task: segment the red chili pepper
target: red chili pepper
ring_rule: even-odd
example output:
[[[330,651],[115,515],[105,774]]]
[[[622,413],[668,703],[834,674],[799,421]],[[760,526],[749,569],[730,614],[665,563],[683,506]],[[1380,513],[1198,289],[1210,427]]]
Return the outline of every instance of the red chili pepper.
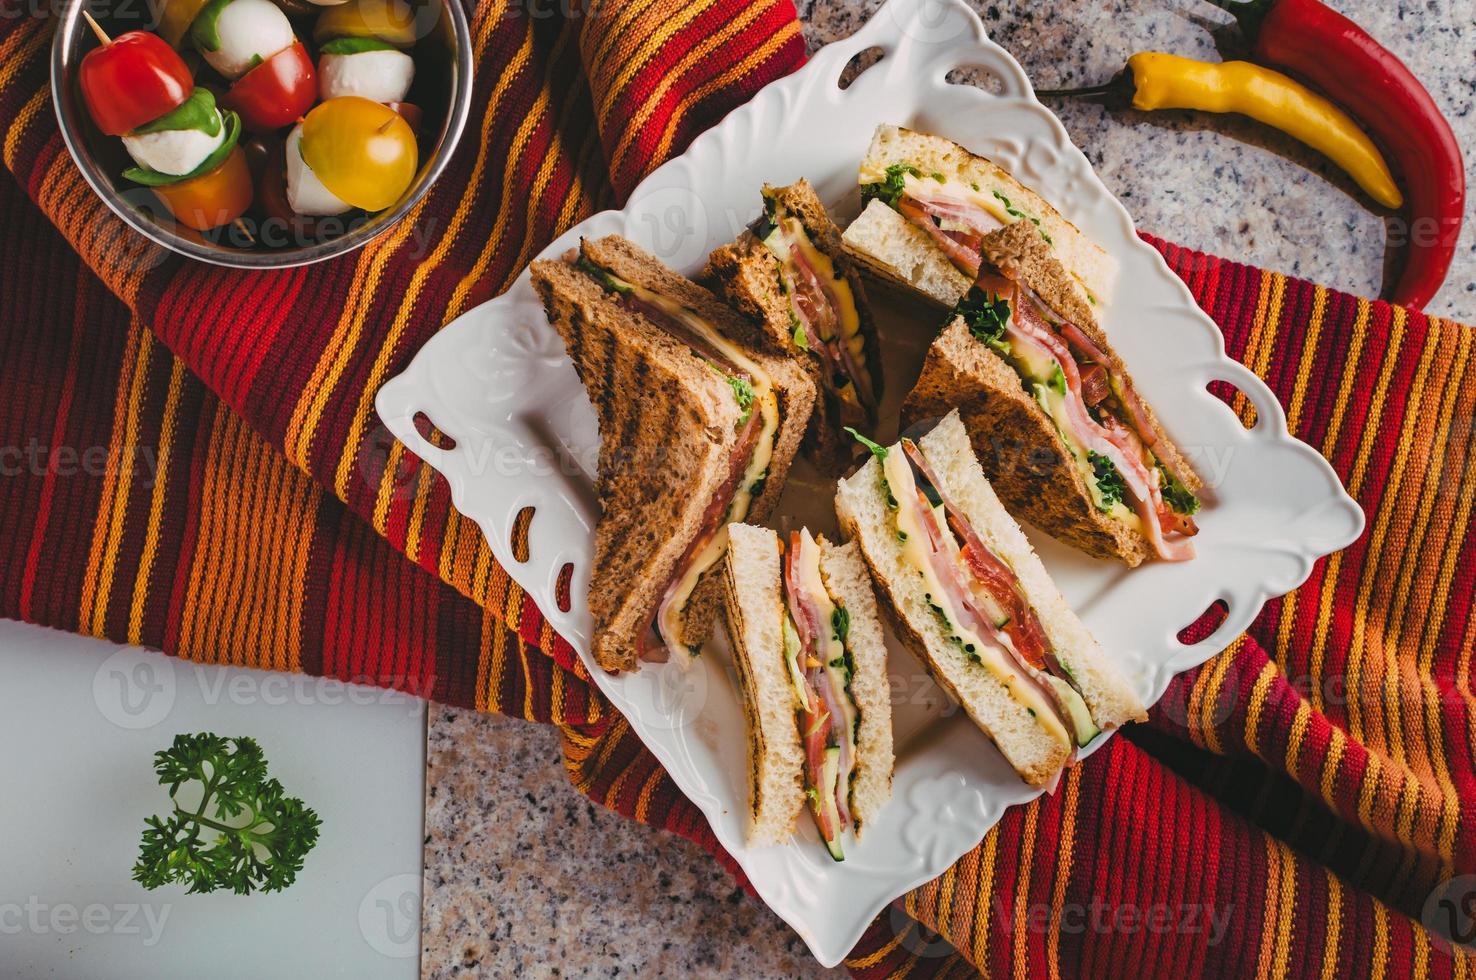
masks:
[[[1210,0],[1235,15],[1259,60],[1303,75],[1357,117],[1388,150],[1407,187],[1408,257],[1391,301],[1416,309],[1423,308],[1444,283],[1456,248],[1464,216],[1466,187],[1462,153],[1453,131],[1432,97],[1405,64],[1355,23],[1317,0]]]

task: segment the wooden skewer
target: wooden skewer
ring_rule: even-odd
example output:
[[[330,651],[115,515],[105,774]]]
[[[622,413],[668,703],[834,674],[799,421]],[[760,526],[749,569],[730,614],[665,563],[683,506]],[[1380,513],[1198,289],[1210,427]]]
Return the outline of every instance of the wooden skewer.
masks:
[[[84,9],[82,15],[99,41],[104,45],[112,44],[111,38],[101,27],[89,12]]]
[[[238,216],[233,222],[234,227],[242,234],[243,234],[249,243],[254,246],[256,244],[256,240],[242,220]]]

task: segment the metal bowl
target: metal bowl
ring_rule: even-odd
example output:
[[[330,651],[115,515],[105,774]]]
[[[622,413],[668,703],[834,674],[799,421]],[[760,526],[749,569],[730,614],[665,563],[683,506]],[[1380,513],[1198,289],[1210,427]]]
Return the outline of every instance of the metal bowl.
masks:
[[[316,262],[356,250],[396,225],[425,194],[444,169],[462,133],[470,108],[473,72],[469,25],[459,0],[430,0],[430,4],[411,7],[407,0],[388,0],[389,9],[414,20],[416,76],[409,98],[424,111],[420,132],[421,164],[413,183],[393,206],[372,215],[352,212],[337,222],[322,218],[313,235],[250,211],[243,218],[244,231],[257,243],[252,246],[240,227],[229,225],[202,234],[175,221],[148,189],[131,184],[119,175],[131,163],[119,138],[103,135],[92,122],[80,95],[77,69],[84,55],[99,43],[81,15],[85,7],[112,37],[130,30],[153,30],[157,22],[144,2],[86,4],[87,0],[65,0],[52,48],[51,83],[54,107],[65,144],[88,184],[123,221],[147,238],[179,254],[215,265],[252,269],[286,268]],[[309,40],[311,21],[293,11],[308,9],[306,4],[283,2],[300,39]]]

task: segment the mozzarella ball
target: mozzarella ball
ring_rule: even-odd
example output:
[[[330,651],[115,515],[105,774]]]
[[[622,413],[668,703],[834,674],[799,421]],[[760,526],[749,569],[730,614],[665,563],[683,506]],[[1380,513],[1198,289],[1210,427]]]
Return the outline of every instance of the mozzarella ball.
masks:
[[[123,136],[122,140],[129,154],[138,165],[160,173],[178,176],[190,173],[202,164],[226,139],[226,127],[222,120],[214,137],[196,129],[171,130]]]
[[[291,131],[285,142],[285,170],[289,205],[298,215],[323,216],[340,214],[350,210],[351,206],[339,198],[326,188],[303,159],[300,147],[303,127],[300,122]]]
[[[263,61],[294,43],[296,39],[290,23],[282,10],[269,0],[232,0],[218,15],[217,26],[220,46],[216,51],[201,50],[205,60],[226,78],[234,80],[252,68],[259,60]]]
[[[346,0],[310,0],[311,3],[317,6],[337,6],[348,1]]]
[[[413,81],[415,66],[412,56],[397,50],[373,50],[352,54],[323,54],[318,65],[320,94],[323,101],[343,96],[358,96],[377,102],[386,103],[403,101]]]

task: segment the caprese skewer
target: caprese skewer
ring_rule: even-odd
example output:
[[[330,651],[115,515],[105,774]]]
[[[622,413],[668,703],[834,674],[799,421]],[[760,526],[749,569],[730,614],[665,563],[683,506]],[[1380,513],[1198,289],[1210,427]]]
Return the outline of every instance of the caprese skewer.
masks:
[[[251,205],[254,188],[239,145],[240,121],[233,111],[220,111],[210,90],[195,86],[184,60],[157,35],[135,30],[112,40],[87,13],[83,13],[102,45],[82,58],[78,80],[88,111],[102,133],[119,136],[135,165],[122,173],[126,179],[149,188],[175,219],[194,230],[205,231],[236,221]]]

